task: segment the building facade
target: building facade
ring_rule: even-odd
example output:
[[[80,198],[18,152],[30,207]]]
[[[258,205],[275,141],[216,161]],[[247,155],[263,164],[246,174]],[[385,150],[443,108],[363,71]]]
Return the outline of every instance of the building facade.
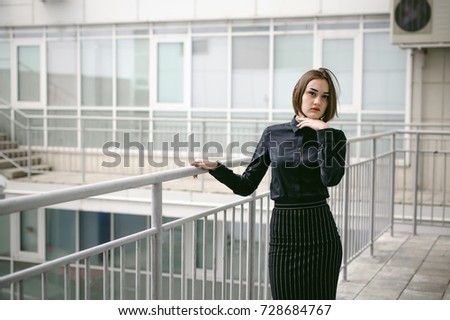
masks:
[[[111,173],[118,169],[101,167],[104,143],[114,141],[123,147],[127,141],[139,142],[157,152],[159,161],[164,158],[165,142],[169,142],[167,148],[174,152],[172,143],[178,134],[182,142],[193,134],[205,146],[206,142],[213,142],[224,150],[233,143],[256,141],[267,123],[289,121],[293,115],[291,100],[292,89],[301,74],[309,69],[324,66],[333,70],[340,82],[339,116],[335,123],[350,137],[418,124],[447,124],[449,119],[450,79],[450,51],[448,43],[401,45],[392,42],[393,6],[390,0],[343,0],[238,0],[222,1],[200,0],[14,0],[0,0],[0,128],[22,144],[30,142],[36,150],[44,154],[54,170],[63,172],[79,170],[80,162],[70,160],[83,149],[91,155],[86,164],[90,170]],[[57,208],[42,208],[0,218],[0,274],[5,274],[141,230],[149,225],[147,201],[116,200],[112,201],[93,200]],[[37,187],[31,183],[14,182],[5,191],[7,196],[35,192]],[[167,221],[183,215],[174,205],[167,215]],[[32,139],[27,140],[26,124]]]

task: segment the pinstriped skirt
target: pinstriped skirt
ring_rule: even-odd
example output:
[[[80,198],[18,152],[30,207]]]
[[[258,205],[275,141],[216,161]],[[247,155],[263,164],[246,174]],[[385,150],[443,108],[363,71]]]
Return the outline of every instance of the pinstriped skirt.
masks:
[[[326,200],[314,203],[298,204],[276,204],[272,212],[270,227],[269,259],[268,263],[272,298],[278,300],[332,300],[336,299],[337,286],[342,259],[342,247],[340,237],[333,217]]]

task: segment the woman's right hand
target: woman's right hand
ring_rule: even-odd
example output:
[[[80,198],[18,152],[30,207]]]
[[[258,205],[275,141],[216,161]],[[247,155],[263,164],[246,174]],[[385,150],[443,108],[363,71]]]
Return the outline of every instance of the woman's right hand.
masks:
[[[212,161],[200,159],[196,159],[195,161],[191,163],[191,165],[204,170],[214,170],[216,169],[218,165],[217,161]],[[198,175],[193,175],[194,179],[196,179]]]

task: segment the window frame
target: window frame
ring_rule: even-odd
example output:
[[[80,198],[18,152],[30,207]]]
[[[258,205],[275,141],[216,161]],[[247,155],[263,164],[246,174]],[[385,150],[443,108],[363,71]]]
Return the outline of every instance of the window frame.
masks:
[[[187,110],[191,107],[191,95],[190,91],[191,85],[191,81],[190,77],[191,71],[191,44],[190,37],[186,36],[173,36],[169,35],[167,36],[153,35],[150,39],[150,71],[150,82],[149,86],[150,90],[150,104],[152,110],[178,110],[180,107]],[[183,43],[183,49],[183,98],[181,103],[174,103],[158,102],[158,90],[159,86],[158,81],[158,45],[161,43]]]
[[[46,73],[47,69],[46,62],[46,43],[41,39],[12,39],[10,48],[11,66],[11,105],[18,108],[37,109],[44,109],[47,103],[46,82]],[[39,101],[23,101],[19,100],[19,86],[18,82],[19,78],[18,71],[19,73],[18,64],[18,51],[19,47],[30,47],[36,45],[39,49],[39,89]]]

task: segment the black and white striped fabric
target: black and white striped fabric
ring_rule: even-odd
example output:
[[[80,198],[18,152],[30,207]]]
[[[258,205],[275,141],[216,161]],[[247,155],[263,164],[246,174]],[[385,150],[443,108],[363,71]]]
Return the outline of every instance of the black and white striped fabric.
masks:
[[[342,259],[342,247],[340,237],[333,217],[326,200],[315,203],[303,204],[275,204],[272,214],[270,225],[269,272],[272,298],[278,300],[332,300],[336,299],[337,286]]]

